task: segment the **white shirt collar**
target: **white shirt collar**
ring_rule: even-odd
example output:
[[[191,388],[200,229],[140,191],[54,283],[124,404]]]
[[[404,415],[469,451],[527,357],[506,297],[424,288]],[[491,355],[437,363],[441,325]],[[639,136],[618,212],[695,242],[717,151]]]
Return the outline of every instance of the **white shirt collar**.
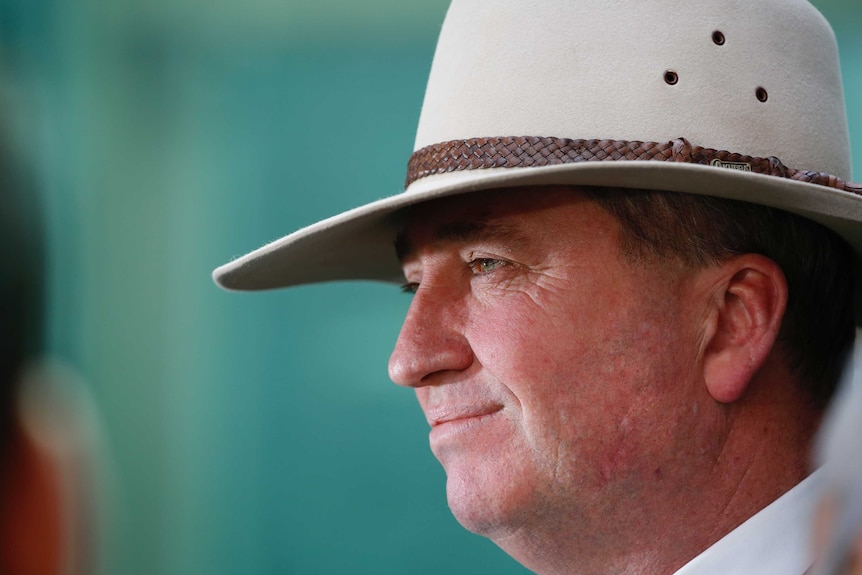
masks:
[[[811,527],[813,523],[815,508],[822,485],[821,473],[815,472],[796,486],[729,533],[677,571],[675,575],[803,575],[813,562],[811,550]]]

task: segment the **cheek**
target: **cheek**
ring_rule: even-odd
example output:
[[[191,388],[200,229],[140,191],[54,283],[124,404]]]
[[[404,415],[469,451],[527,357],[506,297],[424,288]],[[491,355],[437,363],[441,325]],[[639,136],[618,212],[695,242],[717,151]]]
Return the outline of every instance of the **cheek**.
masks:
[[[485,315],[482,322],[472,322],[468,334],[476,359],[502,393],[508,396],[523,439],[539,453],[557,450],[552,444],[557,444],[580,429],[579,418],[588,407],[606,399],[604,379],[619,366],[612,366],[607,357],[599,357],[599,348],[608,353],[609,342],[597,345],[606,336],[586,327],[585,314],[548,313],[548,307],[535,304],[534,300],[511,302],[494,313]],[[615,344],[619,350],[609,352],[623,358],[624,344]]]
[[[588,306],[567,305],[545,306],[534,304],[535,300],[515,302],[486,317],[481,324],[471,324],[471,341],[478,361],[516,400],[524,439],[538,452],[555,454],[554,459],[578,457],[590,459],[601,476],[612,474],[615,466],[622,465],[653,439],[647,431],[656,419],[661,419],[663,411],[680,400],[678,387],[685,375],[684,363],[681,359],[683,344],[675,311],[670,309],[647,309],[616,293],[608,292]],[[569,309],[567,313],[548,313],[549,309]]]
[[[666,313],[648,314],[630,298],[617,293],[612,289],[584,304],[573,297],[567,299],[548,297],[542,300],[534,296],[521,295],[471,315],[467,335],[476,357],[485,369],[496,371],[502,382],[517,388],[520,381],[529,381],[533,384],[525,391],[531,395],[557,394],[563,391],[576,395],[589,389],[603,394],[608,381],[623,377],[630,379],[644,368],[643,358],[666,354],[672,339],[671,322]]]

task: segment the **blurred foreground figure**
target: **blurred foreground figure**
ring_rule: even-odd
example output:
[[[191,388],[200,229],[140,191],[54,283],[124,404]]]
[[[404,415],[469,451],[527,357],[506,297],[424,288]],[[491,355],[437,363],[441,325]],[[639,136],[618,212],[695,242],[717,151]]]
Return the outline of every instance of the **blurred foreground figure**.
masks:
[[[862,575],[862,380],[862,365],[851,365],[836,401],[822,430],[817,447],[817,463],[822,466],[825,477],[824,495],[819,512],[818,532],[814,535],[819,554],[816,575]]]
[[[100,509],[96,502],[102,498],[96,491],[97,434],[91,405],[83,387],[71,371],[47,362],[43,356],[43,307],[44,280],[43,231],[38,201],[29,181],[20,176],[27,171],[15,160],[15,150],[7,145],[6,133],[0,133],[0,575],[90,575],[99,571]]]
[[[547,0],[453,1],[439,37],[404,193],[352,210],[287,236],[215,270],[215,280],[227,289],[256,290],[342,279],[399,280],[414,297],[388,366],[393,382],[413,389],[429,423],[431,449],[446,470],[448,505],[463,527],[490,539],[525,566],[541,574],[803,575],[814,563],[809,541],[825,475],[809,471],[812,443],[855,338],[855,274],[862,251],[862,186],[850,182],[849,142],[835,39],[828,23],[806,0],[692,0]]]

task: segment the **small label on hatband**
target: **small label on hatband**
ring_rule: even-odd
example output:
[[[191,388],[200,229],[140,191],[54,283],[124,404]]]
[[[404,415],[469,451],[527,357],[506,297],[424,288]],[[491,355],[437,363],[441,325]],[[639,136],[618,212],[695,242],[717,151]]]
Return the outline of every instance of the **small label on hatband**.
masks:
[[[750,172],[752,171],[751,164],[742,162],[724,162],[718,159],[713,159],[710,163],[711,166],[736,170]]]

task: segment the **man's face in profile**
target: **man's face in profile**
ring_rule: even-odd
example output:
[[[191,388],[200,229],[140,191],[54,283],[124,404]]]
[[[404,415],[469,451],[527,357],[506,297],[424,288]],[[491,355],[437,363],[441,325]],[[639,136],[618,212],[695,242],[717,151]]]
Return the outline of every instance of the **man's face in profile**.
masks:
[[[649,517],[649,506],[690,498],[699,481],[690,475],[694,460],[716,460],[720,451],[711,431],[723,421],[706,406],[711,402],[693,362],[702,340],[703,301],[713,289],[707,275],[671,262],[633,262],[620,254],[617,220],[574,189],[533,188],[478,192],[427,203],[412,210],[398,246],[408,286],[416,292],[390,361],[390,375],[397,384],[413,387],[430,426],[430,448],[446,469],[448,503],[459,521],[470,530],[491,537],[505,548],[504,539],[519,532],[568,529],[582,545],[596,545],[607,531],[630,525],[629,509],[637,507],[639,517]]]

